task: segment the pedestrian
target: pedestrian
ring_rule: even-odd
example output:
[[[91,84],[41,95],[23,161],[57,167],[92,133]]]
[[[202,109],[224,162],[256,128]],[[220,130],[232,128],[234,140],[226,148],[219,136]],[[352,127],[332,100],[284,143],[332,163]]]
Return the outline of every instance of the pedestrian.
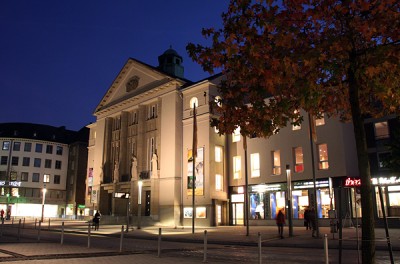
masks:
[[[2,223],[4,223],[4,213],[5,213],[3,209],[2,208],[0,212],[1,218]]]
[[[316,231],[317,227],[316,222],[316,218],[315,211],[313,207],[312,206],[309,212],[309,221],[311,225],[312,231],[312,237],[316,237]]]
[[[309,229],[311,230],[310,213],[310,211],[307,207],[304,212],[304,225],[306,228],[306,230],[310,230]]]
[[[285,238],[283,236],[283,227],[285,224],[285,217],[282,211],[283,210],[279,210],[279,211],[276,217],[276,223],[278,228],[278,232],[281,239]]]
[[[99,227],[101,215],[99,211],[98,210],[94,216],[93,221],[94,226],[94,230],[99,230]]]

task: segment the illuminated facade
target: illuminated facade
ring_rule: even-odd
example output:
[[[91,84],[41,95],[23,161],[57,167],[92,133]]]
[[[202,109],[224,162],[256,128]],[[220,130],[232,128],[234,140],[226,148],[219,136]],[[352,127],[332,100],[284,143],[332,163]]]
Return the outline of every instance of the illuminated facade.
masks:
[[[51,126],[25,123],[5,123],[0,125],[0,154],[1,158],[0,167],[0,206],[5,212],[9,211],[12,216],[37,217],[41,218],[43,202],[43,189],[46,189],[45,196],[44,217],[59,217],[67,215],[67,200],[68,194],[66,191],[67,179],[69,164],[70,144],[77,141],[83,131],[88,131],[85,127],[79,132],[67,130],[63,127],[56,128]],[[86,169],[87,156],[82,159],[76,160],[74,166],[78,166],[78,162],[83,164]],[[84,179],[85,173],[79,176]]]

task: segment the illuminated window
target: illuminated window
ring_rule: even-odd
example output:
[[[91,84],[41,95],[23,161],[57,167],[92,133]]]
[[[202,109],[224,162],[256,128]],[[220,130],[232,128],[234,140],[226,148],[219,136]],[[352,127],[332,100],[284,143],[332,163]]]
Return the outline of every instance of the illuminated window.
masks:
[[[2,150],[9,150],[10,146],[10,141],[4,141],[3,143]]]
[[[50,181],[50,175],[48,174],[44,174],[43,181],[45,183],[49,183]]]
[[[193,109],[195,104],[196,107],[197,108],[199,104],[198,105],[198,101],[197,97],[192,97],[190,100],[190,108]]]
[[[222,162],[223,160],[223,150],[221,146],[216,146],[215,149],[215,161],[218,162]]]
[[[297,147],[293,149],[294,155],[295,167],[294,171],[297,173],[303,172],[304,170],[303,158],[303,154],[302,147]]]
[[[272,165],[273,163],[272,170],[272,174],[275,175],[280,175],[281,173],[281,165],[280,150],[275,150],[277,151],[272,151],[272,159],[273,157]]]
[[[251,177],[260,177],[260,160],[259,153],[254,153],[250,155],[251,167]]]
[[[385,122],[379,122],[374,124],[375,130],[375,139],[382,139],[389,138],[389,129],[387,121],[383,121]]]
[[[300,125],[296,125],[292,124],[292,130],[300,130],[301,129],[301,125],[299,124]],[[294,114],[298,114],[299,112],[300,111],[296,110],[295,109]],[[293,122],[297,121],[293,119],[292,122]]]
[[[216,191],[223,191],[223,176],[219,174],[216,174],[215,181],[215,187]]]
[[[240,132],[240,127],[239,127],[235,129],[232,136],[232,142],[239,142],[240,140],[240,135],[241,137]]]
[[[315,120],[315,124],[316,126],[320,126],[325,125],[324,113],[323,115],[322,113],[320,118],[316,118]]]
[[[319,161],[319,168],[320,170],[324,170],[329,168],[328,155],[328,151],[327,144],[320,144],[318,145],[318,149],[319,157],[318,155]]]
[[[222,105],[221,99],[222,100],[220,96],[216,96],[214,100],[214,102],[218,105],[216,106],[221,107]]]
[[[236,179],[240,179],[241,177],[241,157],[239,156],[234,156],[233,159],[233,175],[234,173],[233,178]]]
[[[61,146],[57,146],[56,149],[56,154],[58,155],[62,155],[63,153],[63,147]]]

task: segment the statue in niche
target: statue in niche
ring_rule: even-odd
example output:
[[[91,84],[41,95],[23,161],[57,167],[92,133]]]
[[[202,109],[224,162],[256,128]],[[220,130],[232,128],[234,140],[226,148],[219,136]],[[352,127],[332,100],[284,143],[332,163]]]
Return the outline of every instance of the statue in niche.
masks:
[[[114,167],[114,171],[113,176],[114,182],[117,182],[119,178],[119,161],[117,160],[116,159]]]
[[[131,181],[135,181],[138,180],[137,163],[137,159],[133,154],[132,157],[131,162],[132,160],[131,169]]]
[[[152,176],[153,178],[157,178],[158,163],[157,159],[158,159],[156,154],[154,153],[152,157]]]

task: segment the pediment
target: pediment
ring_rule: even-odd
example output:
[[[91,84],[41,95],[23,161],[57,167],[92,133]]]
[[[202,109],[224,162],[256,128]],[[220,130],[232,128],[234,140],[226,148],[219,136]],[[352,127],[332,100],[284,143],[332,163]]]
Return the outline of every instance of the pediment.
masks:
[[[145,92],[147,92],[160,86],[174,79],[174,78],[161,72],[153,67],[130,58],[126,63],[117,76],[96,108],[95,113],[104,109]]]

